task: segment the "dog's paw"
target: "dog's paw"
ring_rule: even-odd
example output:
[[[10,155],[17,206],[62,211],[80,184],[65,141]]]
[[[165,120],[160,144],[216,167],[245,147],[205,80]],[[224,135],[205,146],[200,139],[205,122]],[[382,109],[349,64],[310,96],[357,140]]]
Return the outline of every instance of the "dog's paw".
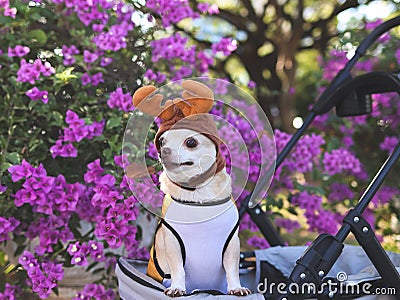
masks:
[[[164,292],[164,294],[170,297],[178,297],[182,296],[186,294],[186,291],[178,288],[169,287],[171,288],[167,288]]]
[[[231,290],[230,289],[228,293],[229,295],[242,296],[246,296],[251,294],[251,292],[248,288],[242,287],[238,288],[236,288]]]

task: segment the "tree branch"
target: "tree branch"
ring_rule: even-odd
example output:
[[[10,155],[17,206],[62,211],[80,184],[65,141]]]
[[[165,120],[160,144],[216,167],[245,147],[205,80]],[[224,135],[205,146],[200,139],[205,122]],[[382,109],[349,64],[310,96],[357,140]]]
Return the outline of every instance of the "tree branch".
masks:
[[[250,0],[241,0],[242,3],[249,13],[249,18],[258,25],[256,26],[258,27],[262,26],[263,23],[262,22],[258,17],[255,12],[254,8]]]
[[[218,15],[220,18],[230,23],[238,29],[245,31],[247,34],[248,32],[248,30],[246,26],[245,25],[244,19],[241,17],[233,14],[227,10],[221,9]]]

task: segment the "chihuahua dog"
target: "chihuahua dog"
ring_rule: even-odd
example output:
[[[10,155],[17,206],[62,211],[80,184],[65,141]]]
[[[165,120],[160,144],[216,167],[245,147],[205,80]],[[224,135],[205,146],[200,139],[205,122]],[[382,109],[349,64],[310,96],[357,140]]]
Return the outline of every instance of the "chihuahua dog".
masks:
[[[167,286],[165,294],[171,297],[178,297],[197,290],[216,290],[233,295],[244,296],[251,293],[249,289],[241,286],[239,275],[240,244],[238,234],[238,211],[233,201],[230,175],[226,172],[225,163],[219,149],[221,143],[214,120],[208,112],[213,102],[213,95],[209,88],[198,82],[187,80],[182,85],[185,89],[182,99],[171,100],[168,114],[160,103],[159,94],[154,95],[154,89],[147,90],[144,94],[134,97],[135,106],[149,95],[152,100],[145,103],[157,102],[164,116],[155,138],[155,143],[163,169],[159,178],[160,188],[165,195],[163,206],[162,218],[157,228],[148,268],[147,274]]]

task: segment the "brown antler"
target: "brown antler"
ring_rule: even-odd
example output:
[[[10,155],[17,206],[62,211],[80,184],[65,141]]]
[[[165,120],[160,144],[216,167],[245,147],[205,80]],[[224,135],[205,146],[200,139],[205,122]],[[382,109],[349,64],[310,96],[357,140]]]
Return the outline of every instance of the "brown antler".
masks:
[[[172,100],[167,100],[163,106],[161,104],[163,99],[163,95],[155,93],[156,87],[152,86],[145,86],[138,89],[133,96],[133,103],[136,108],[145,113],[153,116],[157,116],[164,120],[171,119],[175,113],[174,105],[181,110],[184,116],[194,115],[200,113],[207,113],[212,107],[214,99],[214,94],[205,84],[191,80],[186,80],[181,84],[184,89],[182,93],[183,100],[179,98]]]
[[[210,88],[209,89],[206,85],[196,81],[190,80],[186,80],[181,84],[184,89],[182,96],[185,101],[176,101],[175,104],[182,111],[185,116],[201,113],[205,113],[209,112],[213,105],[214,99],[214,95]]]
[[[171,118],[174,114],[173,101],[168,99],[162,107],[161,103],[163,99],[163,95],[155,93],[156,87],[152,86],[145,86],[140,88],[134,93],[133,98],[133,103],[136,108],[145,113],[153,116],[157,116],[163,119],[167,119]]]

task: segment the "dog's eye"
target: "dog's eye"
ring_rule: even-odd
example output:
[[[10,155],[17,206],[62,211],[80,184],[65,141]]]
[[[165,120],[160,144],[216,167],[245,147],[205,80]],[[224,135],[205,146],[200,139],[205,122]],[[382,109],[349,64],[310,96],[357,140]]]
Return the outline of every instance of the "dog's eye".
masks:
[[[191,137],[187,139],[186,138],[185,145],[189,148],[193,148],[197,146],[198,144],[197,140]]]
[[[163,145],[164,147],[165,141],[164,137],[160,137],[158,140],[158,148],[161,148]]]

